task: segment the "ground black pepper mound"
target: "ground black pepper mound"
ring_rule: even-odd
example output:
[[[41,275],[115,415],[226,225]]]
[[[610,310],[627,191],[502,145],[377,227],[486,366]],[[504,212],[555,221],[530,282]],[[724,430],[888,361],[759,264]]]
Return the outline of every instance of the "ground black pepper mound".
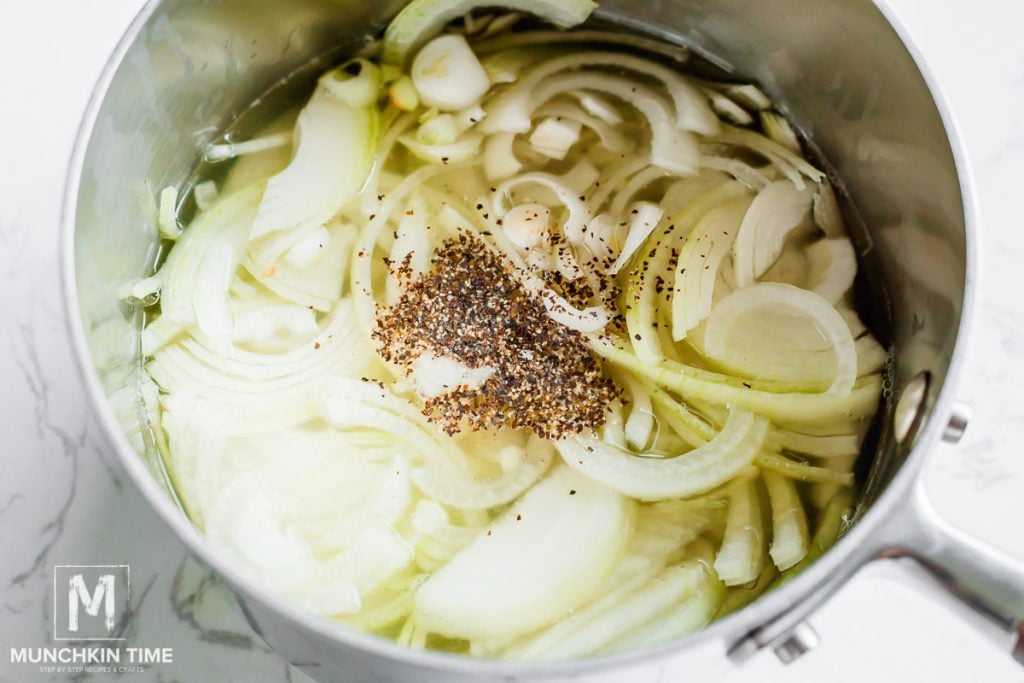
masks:
[[[492,367],[496,372],[476,390],[464,386],[426,401],[423,413],[450,434],[462,429],[527,428],[542,437],[555,439],[604,424],[608,403],[619,394],[613,382],[604,376],[583,335],[551,320],[542,303],[522,288],[503,259],[476,237],[465,233],[442,244],[432,257],[432,271],[414,277],[406,264],[390,264],[402,284],[402,294],[396,304],[378,308],[374,337],[385,360],[407,368],[424,352],[451,357],[471,368]]]

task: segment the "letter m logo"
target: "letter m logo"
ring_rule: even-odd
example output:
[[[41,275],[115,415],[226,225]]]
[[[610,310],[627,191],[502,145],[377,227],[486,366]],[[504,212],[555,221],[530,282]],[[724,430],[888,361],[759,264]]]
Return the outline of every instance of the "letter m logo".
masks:
[[[94,616],[98,616],[102,601],[105,613],[105,627],[107,631],[113,631],[115,624],[115,591],[113,574],[105,574],[100,576],[91,595],[88,591],[82,574],[74,574],[69,581],[68,608],[68,630],[73,633],[79,631],[79,604],[83,605],[87,614]]]
[[[129,567],[125,565],[59,565],[54,567],[54,597],[53,602],[54,640],[124,640],[119,626],[121,617],[126,614],[130,598]]]

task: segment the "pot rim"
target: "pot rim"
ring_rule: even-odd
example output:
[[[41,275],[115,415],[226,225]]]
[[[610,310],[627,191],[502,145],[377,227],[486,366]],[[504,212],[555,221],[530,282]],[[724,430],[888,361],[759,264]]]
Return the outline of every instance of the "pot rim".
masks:
[[[948,370],[924,428],[903,465],[872,507],[820,558],[786,584],[756,599],[752,604],[687,636],[664,644],[592,658],[550,662],[481,659],[432,651],[413,651],[384,638],[317,617],[265,591],[249,574],[239,569],[201,534],[172,502],[127,439],[108,402],[91,357],[78,305],[75,259],[77,205],[83,164],[106,93],[127,52],[163,0],[147,0],[120,38],[93,89],[77,132],[65,182],[59,237],[63,301],[76,363],[101,427],[138,492],[188,550],[208,564],[234,590],[316,636],[410,666],[480,676],[565,676],[623,667],[666,658],[713,640],[741,637],[789,610],[825,584],[843,563],[852,562],[865,547],[876,551],[878,531],[893,511],[904,505],[933,444],[939,439],[953,408],[957,386],[967,350],[968,334],[976,305],[979,251],[974,188],[957,121],[909,33],[884,0],[873,0],[912,58],[942,119],[954,161],[961,192],[965,226],[965,283],[961,313]]]

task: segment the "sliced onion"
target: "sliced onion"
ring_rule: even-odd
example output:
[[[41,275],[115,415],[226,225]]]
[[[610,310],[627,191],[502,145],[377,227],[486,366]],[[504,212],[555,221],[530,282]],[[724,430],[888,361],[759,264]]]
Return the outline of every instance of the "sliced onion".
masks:
[[[515,132],[524,132],[529,129],[534,105],[530,102],[542,88],[542,82],[556,73],[590,67],[607,67],[632,71],[659,81],[669,94],[674,104],[676,127],[704,135],[715,135],[719,129],[719,121],[710,108],[701,92],[676,70],[662,64],[630,54],[618,52],[578,52],[568,55],[548,59],[522,76],[517,84],[500,95],[491,103],[492,120],[486,125],[492,130],[509,130]]]
[[[326,226],[315,229],[284,252],[284,256],[264,265],[260,265],[261,254],[260,241],[252,242],[242,259],[242,265],[254,279],[288,301],[323,312],[331,311],[340,299],[350,263],[349,257],[358,232],[354,225],[336,219]]]
[[[809,246],[806,251],[810,266],[807,288],[833,304],[837,304],[852,287],[857,273],[857,258],[849,238],[841,238],[825,238]]]
[[[469,544],[481,529],[464,510],[460,516],[464,519],[465,526],[453,522],[447,509],[438,502],[420,499],[409,521],[414,532],[419,538],[413,538],[419,544],[431,544],[431,555],[445,555],[445,560],[449,559],[456,552]],[[485,512],[481,524],[489,522],[489,518]]]
[[[515,138],[515,133],[499,132],[488,136],[484,144],[483,157],[484,172],[489,181],[499,181],[516,174],[522,169],[522,164],[516,157],[513,150],[513,145]]]
[[[227,445],[239,428],[237,416],[230,410],[202,398],[194,392],[186,390],[161,397],[162,410],[160,423],[166,434],[170,457],[165,460],[171,480],[190,518],[207,531],[206,521],[224,484],[221,471]]]
[[[375,305],[372,272],[373,257],[379,237],[392,215],[403,206],[407,196],[432,177],[472,162],[460,162],[459,164],[423,166],[404,177],[398,185],[391,189],[375,214],[363,227],[352,253],[351,268],[351,292],[356,302],[356,314],[368,337],[373,328]]]
[[[380,519],[366,519],[362,528],[347,548],[321,562],[323,577],[321,584],[325,587],[350,583],[356,587],[361,596],[375,590],[386,580],[411,562],[412,552],[407,542],[391,525]]]
[[[385,296],[386,302],[390,305],[396,302],[401,294],[399,278],[396,268],[408,268],[408,273],[413,276],[421,275],[429,271],[432,251],[429,238],[427,208],[422,198],[418,194],[413,196],[407,205],[407,209],[400,219],[392,246],[390,256],[392,266],[389,270]]]
[[[193,189],[193,195],[197,208],[201,211],[205,211],[211,208],[216,201],[219,193],[217,187],[216,182],[212,180],[208,180],[196,184]]]
[[[841,301],[836,307],[837,310],[846,322],[853,336],[858,339],[868,332],[867,328],[860,319],[857,312]]]
[[[299,338],[304,342],[320,332],[315,313],[307,307],[294,304],[283,304],[273,303],[242,307],[238,310],[232,340],[236,344],[242,344],[260,351],[280,351],[283,344],[286,349],[294,339]]]
[[[816,168],[799,155],[759,133],[751,130],[724,125],[716,140],[731,145],[743,147],[762,155],[778,167],[793,183],[799,189],[803,189],[805,185],[802,178],[805,177],[815,183],[820,182],[825,179],[825,174]]]
[[[688,338],[691,346],[708,360],[711,367],[732,376],[787,383],[803,391],[823,391],[833,382],[836,370],[836,358],[830,342],[823,336],[814,320],[807,317],[794,317],[792,312],[782,307],[766,307],[745,317],[743,324],[737,326],[730,332],[725,351],[714,358],[709,357],[703,339],[704,331],[702,327],[697,327]],[[879,372],[888,361],[889,355],[869,333],[855,340],[858,379]]]
[[[836,359],[836,375],[825,393],[841,396],[850,395],[857,378],[857,356],[853,338],[844,320],[828,301],[813,293],[788,284],[778,283],[760,283],[735,291],[717,303],[708,319],[705,334],[705,348],[711,357],[724,356],[727,339],[734,325],[738,324],[749,313],[765,307],[780,307],[811,319],[831,345]]]
[[[146,369],[165,392],[192,392],[234,412],[244,427],[254,433],[264,433],[300,424],[319,416],[318,396],[331,376],[349,374],[358,376],[372,358],[373,351],[362,342],[357,333],[346,340],[341,334],[332,336],[323,333],[308,344],[308,349],[317,355],[313,358],[293,357],[293,361],[282,361],[277,367],[238,361],[191,341],[169,346],[156,353]],[[267,360],[279,354],[259,354],[238,350],[231,355],[262,356]]]
[[[325,73],[320,80],[321,85],[335,98],[346,102],[354,108],[375,106],[380,95],[382,80],[380,69],[377,65],[367,59],[357,58]]]
[[[178,195],[177,188],[173,186],[168,186],[161,191],[159,199],[158,218],[159,229],[161,236],[167,239],[174,240],[180,236],[182,231],[177,218],[177,199]]]
[[[511,11],[494,17],[482,30],[482,36],[487,37],[504,33],[508,31],[516,25],[523,17],[523,12]]]
[[[561,176],[563,183],[572,190],[581,194],[586,194],[589,189],[597,182],[600,177],[600,171],[591,163],[587,159],[582,159]]]
[[[452,142],[447,144],[428,145],[421,142],[411,135],[402,135],[398,140],[418,158],[429,163],[438,164],[445,164],[463,161],[475,157],[478,152],[484,136],[477,133],[469,133]]]
[[[813,213],[815,222],[824,232],[827,238],[836,238],[844,236],[846,232],[842,215],[837,198],[831,183],[827,178],[823,178],[819,183],[816,189],[813,202]]]
[[[547,157],[559,160],[564,159],[571,148],[579,139],[583,124],[576,120],[559,117],[547,117],[536,125],[528,140],[535,151]]]
[[[646,593],[652,585],[663,580],[664,575],[659,577],[671,555],[694,540],[708,526],[710,519],[706,514],[681,513],[666,513],[655,505],[639,507],[635,512],[633,529],[621,561],[595,592],[595,598],[552,625],[509,644],[491,641],[484,643],[488,651],[508,658],[521,660],[546,659],[564,655],[563,647],[579,650],[601,651],[607,646],[609,638],[617,639],[634,629],[637,622],[650,620],[655,612],[674,611],[671,604],[657,604],[658,600],[632,600],[638,592]],[[693,562],[702,562],[688,552],[688,560],[682,567],[689,569]],[[636,609],[644,604],[645,609]]]
[[[488,103],[488,119],[483,124],[486,131],[524,132],[529,130],[532,113],[549,100],[560,94],[580,90],[593,90],[615,96],[641,112],[652,130],[651,153],[652,162],[672,172],[692,176],[699,168],[699,153],[694,137],[690,132],[677,128],[671,105],[653,90],[632,80],[606,73],[590,72],[570,72],[557,74],[544,80],[527,96],[524,109],[518,104],[505,105],[499,101]],[[507,115],[500,107],[509,106]]]
[[[573,330],[586,334],[596,333],[605,328],[611,318],[604,306],[593,306],[582,309],[577,308],[568,303],[564,298],[549,290],[544,290],[539,292],[541,300],[549,317],[555,321]]]
[[[167,318],[167,322],[186,327],[193,327],[205,335],[226,339],[232,334],[234,323],[233,307],[228,294],[228,288],[238,266],[256,209],[256,203],[262,190],[262,184],[258,183],[221,200],[214,208],[198,217],[180,239],[159,271],[159,276],[163,283],[162,294],[162,316]]]
[[[502,52],[487,54],[481,58],[481,63],[493,85],[512,83],[516,82],[523,71],[532,65],[546,57],[548,53],[544,50],[512,49]],[[479,49],[479,43],[473,43],[473,49],[479,55],[483,54]]]
[[[471,543],[425,581],[416,593],[415,620],[431,632],[455,638],[509,640],[551,623],[587,601],[621,557],[633,507],[628,500],[563,467],[558,467],[516,502]]]
[[[486,111],[478,104],[474,104],[454,114],[455,119],[460,133],[468,130],[483,120],[486,116]]]
[[[852,470],[848,468],[843,469],[835,466],[846,458],[837,458],[835,463],[829,461],[822,466],[812,465],[766,450],[759,454],[755,460],[755,464],[763,470],[771,470],[795,480],[803,482],[812,482],[818,484],[831,484],[848,487],[853,485],[854,481]]]
[[[420,97],[412,79],[407,75],[402,75],[391,84],[388,91],[389,102],[398,109],[405,112],[413,112],[420,107]]]
[[[345,299],[338,304],[323,328],[311,341],[302,343],[285,351],[272,353],[251,351],[237,346],[214,349],[207,345],[202,337],[186,339],[181,342],[182,348],[201,361],[219,369],[223,374],[239,378],[264,381],[281,379],[311,371],[318,363],[322,362],[325,354],[329,355],[335,346],[343,348],[350,343],[354,345],[359,333],[351,318],[353,308],[350,299]]]
[[[127,283],[118,288],[117,293],[119,299],[128,299],[130,298],[145,303],[148,299],[151,303],[158,296],[163,284],[161,279],[156,276],[151,276]]]
[[[411,113],[404,113],[396,118],[381,137],[373,165],[364,185],[360,203],[361,212],[367,216],[379,212],[382,200],[379,194],[379,183],[385,160],[390,156],[399,138],[415,122],[415,116]]]
[[[583,245],[602,263],[613,263],[616,257],[615,248],[616,235],[618,223],[616,219],[606,212],[595,216],[588,225]]]
[[[617,365],[672,391],[688,397],[720,404],[742,406],[767,417],[776,425],[810,434],[845,433],[875,412],[881,391],[881,378],[877,375],[867,376],[856,383],[852,392],[845,396],[825,393],[811,393],[795,390],[791,387],[780,387],[773,390],[752,386],[748,388],[734,378],[701,370],[665,359],[653,362],[642,361],[633,353],[609,341],[591,337],[590,344],[594,351]]]
[[[612,126],[620,125],[623,121],[621,115],[612,104],[602,97],[598,95],[584,91],[577,91],[570,94],[575,97],[586,112],[606,123]]]
[[[623,378],[630,401],[630,407],[629,414],[623,426],[623,439],[634,450],[642,452],[655,437],[656,424],[650,395],[646,386],[627,375]]]
[[[810,503],[820,510],[825,509],[831,500],[853,485],[853,470],[859,454],[831,457],[825,464],[827,468],[839,475],[846,474],[849,478],[847,482],[831,481],[814,482],[811,486]]]
[[[417,466],[429,461],[446,462],[461,472],[469,473],[470,469],[464,463],[462,451],[453,439],[441,431],[425,417],[414,403],[395,394],[392,390],[374,382],[361,381],[350,377],[339,375],[329,380],[320,397],[321,412],[327,420],[339,428],[371,429],[396,437],[410,445],[417,454],[425,457],[415,462]]]
[[[649,624],[631,633],[624,640],[616,642],[616,648],[629,649],[666,643],[701,629],[717,617],[725,598],[725,587],[703,562],[697,561],[702,577],[697,588],[676,607]]]
[[[144,328],[141,335],[141,351],[143,358],[148,358],[158,351],[174,341],[185,333],[185,328],[179,324],[171,322],[168,316],[162,315]]]
[[[713,294],[719,267],[733,244],[741,222],[750,205],[749,197],[741,196],[711,211],[696,224],[680,251],[672,295],[672,336],[677,340],[685,338],[688,332],[712,313]]]
[[[519,248],[528,249],[536,246],[549,237],[550,211],[547,207],[536,203],[524,203],[515,206],[505,214],[502,226],[509,240]]]
[[[635,270],[630,276],[627,293],[628,300],[631,304],[626,311],[626,319],[630,342],[644,363],[654,365],[664,357],[660,335],[653,332],[665,323],[659,320],[659,301],[661,292],[657,292],[658,276],[671,285],[672,268],[669,262],[673,256],[672,248],[679,244],[679,238],[686,236],[708,211],[746,194],[745,188],[738,183],[713,177],[693,180],[692,195],[682,196],[685,206],[673,215],[671,231],[667,226],[654,235],[654,254],[648,259],[647,270]]]
[[[771,183],[758,194],[744,217],[733,245],[733,265],[737,286],[746,287],[762,275],[779,257],[784,247],[787,236],[809,216],[813,194],[809,189],[799,190],[788,180],[780,180]]]
[[[840,491],[834,495],[818,513],[818,525],[813,535],[807,556],[784,576],[781,581],[786,581],[817,559],[826,551],[833,546],[838,538],[847,528],[851,513],[852,498],[849,491]]]
[[[584,234],[584,230],[591,217],[586,205],[572,189],[566,186],[560,177],[541,172],[525,173],[508,179],[495,189],[492,201],[492,210],[497,217],[504,217],[510,210],[505,208],[506,200],[512,189],[520,185],[535,184],[544,186],[554,192],[558,199],[568,210],[568,216],[561,228],[562,234],[574,245],[582,244]]]
[[[593,212],[597,212],[614,193],[621,190],[624,184],[628,184],[631,178],[641,173],[651,165],[651,160],[646,154],[625,159],[610,165],[601,171],[600,178],[600,184],[586,199],[588,208]]]
[[[841,434],[826,436],[813,436],[787,430],[775,430],[769,440],[769,445],[773,448],[784,449],[797,453],[821,457],[840,457],[859,454],[860,450],[861,437],[857,434]]]
[[[284,255],[284,260],[291,265],[301,268],[307,268],[312,265],[323,252],[326,247],[330,246],[332,239],[331,234],[325,227],[320,226],[307,237],[303,239],[290,248]]]
[[[755,480],[737,482],[730,488],[728,516],[724,538],[714,563],[714,568],[721,580],[728,586],[737,586],[753,582],[760,573],[764,557],[764,538],[760,502]]]
[[[765,93],[755,86],[751,84],[742,84],[738,85],[727,85],[724,90],[732,99],[738,101],[747,108],[753,111],[758,111],[766,109],[772,106],[772,101]]]
[[[531,659],[545,660],[577,658],[618,648],[620,639],[635,629],[645,626],[668,612],[674,612],[684,601],[697,593],[706,577],[705,569],[698,562],[665,569],[622,599],[619,604],[594,617],[545,651],[535,654]]]
[[[858,377],[880,372],[890,360],[890,353],[879,344],[869,333],[856,340],[855,344],[857,352]]]
[[[626,210],[627,204],[632,201],[637,194],[658,181],[670,176],[665,170],[655,166],[650,166],[631,177],[621,188],[616,190],[615,195],[608,207],[608,211],[614,215],[623,215]]]
[[[647,239],[662,219],[663,211],[656,205],[649,202],[639,202],[633,205],[628,232],[622,248],[616,260],[609,270],[609,273],[614,274],[627,264],[634,254]]]
[[[457,448],[430,426],[425,426],[417,419],[411,419],[407,416],[394,413],[381,406],[337,394],[335,387],[329,384],[321,403],[322,414],[329,424],[340,430],[372,430],[380,433],[396,436],[408,447],[417,462],[451,462],[459,465],[461,456]]]
[[[423,123],[416,132],[414,140],[425,145],[446,145],[455,141],[460,132],[458,123],[452,114],[444,113],[437,115]]]
[[[453,357],[437,355],[429,350],[418,355],[412,364],[410,377],[414,383],[418,394],[422,397],[429,399],[462,389],[475,390],[482,386],[497,370],[491,366],[470,367]]]
[[[729,97],[712,88],[706,87],[700,88],[709,101],[711,107],[715,113],[730,122],[737,125],[744,126],[749,125],[753,122],[753,118],[750,113]]]
[[[705,168],[725,172],[754,190],[761,191],[771,182],[770,176],[765,174],[763,169],[756,168],[742,160],[706,154],[701,157],[701,166]]]
[[[547,653],[564,641],[572,639],[625,601],[663,568],[663,563],[640,552],[637,546],[638,535],[635,531],[627,543],[625,555],[597,589],[594,598],[553,624],[510,643],[493,639],[485,641],[486,652],[518,660],[533,660],[544,658]],[[642,523],[644,515],[641,508],[634,515]]]
[[[270,493],[256,475],[250,472],[243,472],[222,489],[208,515],[205,531],[213,544],[259,578],[261,583],[277,593],[284,593],[301,584],[312,581],[318,575],[318,564],[308,544],[277,515]],[[331,609],[339,611],[356,611],[359,606],[358,594],[353,587],[345,591],[340,601],[332,601]]]
[[[763,445],[767,434],[768,424],[766,420],[742,408],[730,408],[726,422],[721,431],[706,445],[670,459],[637,457],[598,439],[583,437],[560,440],[557,446],[565,462],[572,468],[612,490],[637,499],[647,501],[686,497],[710,490],[730,479],[751,463]]]
[[[291,144],[293,137],[291,131],[286,131],[267,135],[240,142],[210,144],[205,154],[205,159],[210,162],[222,161],[245,155],[257,153],[286,146]]]
[[[413,476],[417,486],[431,498],[457,509],[475,509],[484,510],[508,503],[517,498],[533,485],[546,473],[554,459],[554,448],[549,442],[532,435],[525,443],[511,443],[497,449],[496,457],[500,460],[502,471],[498,478],[488,479],[476,476],[470,477],[442,464],[432,463],[416,470]]]
[[[258,137],[262,138],[281,133],[287,134],[288,142],[260,152],[240,156],[234,159],[220,185],[219,196],[228,196],[257,182],[264,181],[286,168],[291,159],[293,150],[293,134],[299,110],[291,109],[274,119],[266,126],[258,131]]]
[[[421,100],[428,106],[445,111],[457,111],[473,105],[484,96],[490,87],[490,82],[486,72],[462,35],[450,34],[435,38],[422,47],[414,59],[411,71],[411,77]]]
[[[314,556],[310,544],[282,514],[266,482],[250,471],[243,471],[222,493],[210,516],[207,532],[220,548],[225,549],[276,593],[319,615],[358,612],[362,605],[361,596],[374,590],[411,561],[412,553],[402,537],[389,525],[378,519],[367,519],[345,549],[321,559]]]
[[[763,475],[771,506],[773,531],[769,554],[779,570],[784,571],[795,565],[807,555],[809,544],[808,526],[805,513],[796,488],[792,481],[786,477],[770,470],[764,470]]]
[[[762,128],[765,133],[770,139],[789,150],[795,154],[801,154],[802,151],[799,139],[788,121],[780,113],[765,110],[760,113]]]
[[[697,177],[674,180],[666,190],[660,203],[666,214],[674,218],[691,203],[711,188],[719,185],[728,179],[727,175],[713,170],[704,170]]]
[[[345,203],[359,192],[370,170],[378,139],[378,114],[375,106],[354,106],[333,96],[326,87],[320,86],[300,114],[296,127],[295,155],[285,170],[269,179],[252,228],[251,237],[256,238],[273,232],[320,226],[332,218]]]
[[[375,522],[391,525],[399,523],[412,500],[412,472],[404,453],[394,454],[395,439],[381,439],[378,447],[364,435],[354,435],[318,426],[303,426],[257,436],[232,439],[222,469],[229,477],[241,472],[252,472],[258,475],[274,500],[278,514],[309,542],[321,557],[354,546],[367,524]]]
[[[403,8],[387,27],[381,49],[382,61],[400,66],[404,64],[410,54],[423,43],[437,33],[450,21],[467,14],[478,7],[495,5],[493,0],[415,0]],[[591,0],[502,0],[500,6],[507,9],[533,14],[561,28],[567,28],[581,23],[586,20],[597,5]]]

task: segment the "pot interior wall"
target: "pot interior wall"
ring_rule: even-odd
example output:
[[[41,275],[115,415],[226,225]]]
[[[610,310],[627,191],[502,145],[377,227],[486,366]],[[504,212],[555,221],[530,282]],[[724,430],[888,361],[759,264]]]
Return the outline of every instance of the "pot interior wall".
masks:
[[[960,318],[965,284],[965,229],[963,205],[955,165],[941,117],[916,66],[894,30],[870,0],[662,0],[645,2],[604,0],[601,17],[687,43],[739,76],[754,79],[783,104],[794,122],[810,136],[837,173],[862,217],[855,237],[868,274],[858,286],[869,305],[874,330],[893,346],[896,360],[892,380],[896,391],[920,371],[931,372],[933,395],[944,381]],[[119,302],[117,287],[142,275],[158,256],[155,198],[165,185],[180,184],[193,175],[200,149],[230,126],[242,109],[282,79],[298,72],[295,83],[303,83],[302,69],[316,56],[330,61],[386,22],[402,1],[226,0],[215,2],[172,0],[162,3],[143,26],[113,76],[98,112],[84,159],[76,216],[75,258],[80,310],[95,365],[124,429],[160,477],[159,459],[146,451],[134,390],[139,365],[136,338],[141,315]],[[887,413],[881,421],[871,473],[865,472],[864,501],[873,500],[905,458],[893,442]]]

